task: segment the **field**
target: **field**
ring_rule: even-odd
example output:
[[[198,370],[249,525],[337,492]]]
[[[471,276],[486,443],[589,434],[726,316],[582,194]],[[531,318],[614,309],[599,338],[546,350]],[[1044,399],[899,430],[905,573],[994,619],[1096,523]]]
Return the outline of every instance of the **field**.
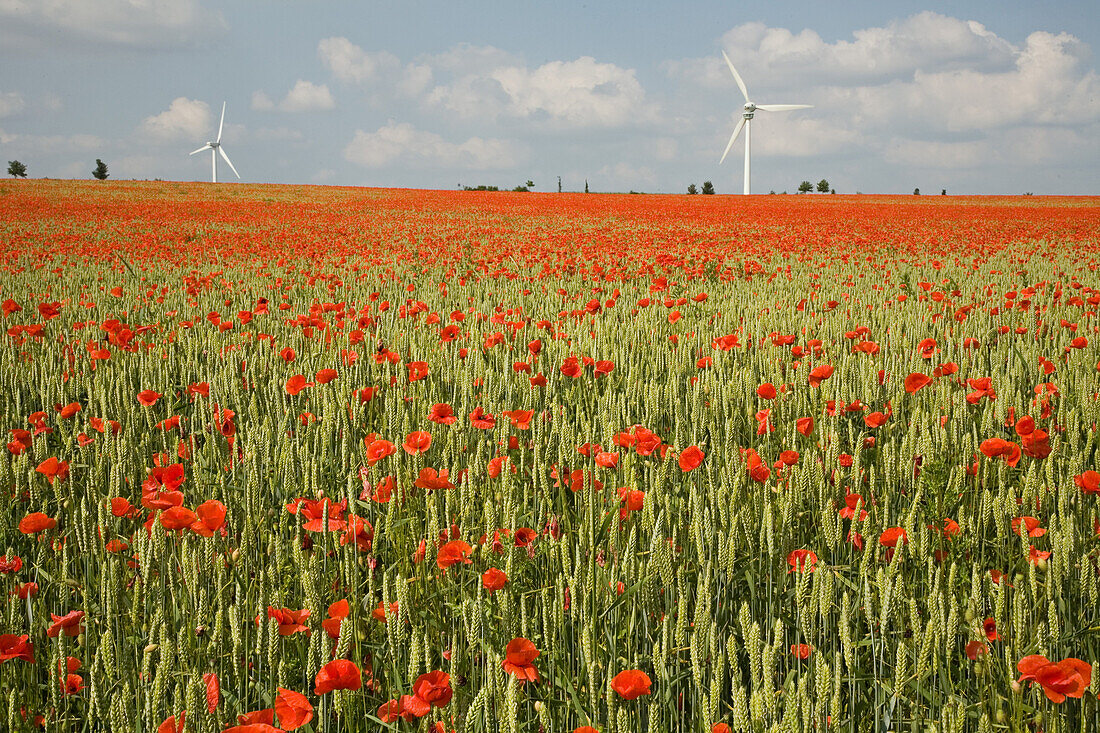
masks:
[[[161,183],[10,181],[0,183],[1,314],[0,416],[7,443],[0,460],[3,608],[0,630],[0,729],[65,731],[583,731],[1100,731],[1100,476],[1098,472],[1100,199],[828,196],[652,196],[461,192]]]

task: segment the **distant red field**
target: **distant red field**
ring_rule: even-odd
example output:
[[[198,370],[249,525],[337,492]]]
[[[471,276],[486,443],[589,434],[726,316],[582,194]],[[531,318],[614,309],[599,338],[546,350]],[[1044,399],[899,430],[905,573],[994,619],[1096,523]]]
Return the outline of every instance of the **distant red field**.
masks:
[[[1083,731],[1100,729],[1097,616],[1100,612],[1100,328],[1100,197],[598,195],[34,180],[0,182],[0,431],[2,617],[0,631],[0,729],[253,733],[386,730],[623,733],[638,731]]]

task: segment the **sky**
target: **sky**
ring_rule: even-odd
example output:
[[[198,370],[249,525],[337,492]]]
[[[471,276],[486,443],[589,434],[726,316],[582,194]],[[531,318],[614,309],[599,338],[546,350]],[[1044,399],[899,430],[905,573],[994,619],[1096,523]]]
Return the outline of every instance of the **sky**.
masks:
[[[100,157],[114,179],[210,180],[210,153],[187,154],[215,137],[223,101],[227,106],[222,144],[244,182],[435,188],[488,185],[512,188],[532,179],[536,191],[566,190],[679,192],[710,179],[719,194],[742,191],[743,137],[718,164],[745,102],[720,54],[730,55],[756,104],[812,104],[812,109],[757,114],[752,124],[752,192],[795,192],[800,181],[826,179],[837,192],[987,194],[1100,194],[1100,78],[1092,49],[1100,45],[1100,15],[1094,0],[1027,2],[780,2],[508,2],[384,2],[264,0],[0,0],[0,161],[21,160],[31,177],[88,178]],[[223,163],[218,179],[237,181]]]

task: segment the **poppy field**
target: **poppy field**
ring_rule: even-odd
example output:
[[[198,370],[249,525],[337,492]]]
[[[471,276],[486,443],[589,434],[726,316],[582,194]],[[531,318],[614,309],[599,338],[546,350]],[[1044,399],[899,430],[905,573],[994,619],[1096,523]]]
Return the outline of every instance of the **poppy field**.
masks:
[[[598,733],[772,731],[1100,731],[1100,499],[1097,423],[1100,418],[1100,199],[1083,197],[661,196],[502,193],[128,182],[14,181],[0,183],[0,430],[0,536],[0,729],[15,731],[358,731]]]

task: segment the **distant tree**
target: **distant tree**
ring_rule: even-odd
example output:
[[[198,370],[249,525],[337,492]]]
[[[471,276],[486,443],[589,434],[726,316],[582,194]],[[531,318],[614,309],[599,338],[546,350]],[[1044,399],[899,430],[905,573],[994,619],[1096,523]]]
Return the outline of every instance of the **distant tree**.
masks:
[[[830,190],[830,194],[836,194],[836,192],[835,188]]]
[[[584,191],[586,194],[589,193],[589,187],[587,179],[585,179],[585,187]]]
[[[8,161],[8,174],[14,177],[27,178],[27,170],[25,165],[16,160],[16,161]]]
[[[809,180],[805,180],[800,183],[798,189],[799,193],[807,193],[813,191],[813,185]]]
[[[769,195],[775,195],[776,193],[776,191],[774,190],[770,190]]]
[[[920,191],[919,188],[915,188],[913,194],[914,195],[920,195]]]
[[[712,182],[708,180],[703,182],[702,186],[701,193],[705,195],[711,195],[715,194],[715,190]]]
[[[941,195],[947,195],[946,193],[946,189],[942,189],[941,191]]]
[[[102,160],[97,158],[96,161],[96,166],[92,173],[93,177],[99,180],[105,180],[109,177],[107,165]]]
[[[561,177],[559,176],[557,177],[558,183],[558,193],[562,193],[562,188]]]
[[[828,193],[830,189],[830,185],[826,179],[821,179],[817,184],[816,188],[818,192],[823,193]]]
[[[698,190],[695,184],[691,182],[687,189],[687,194],[692,195],[698,194]]]
[[[535,185],[533,181],[529,179],[529,180],[526,181],[525,186],[528,190],[534,188]]]

